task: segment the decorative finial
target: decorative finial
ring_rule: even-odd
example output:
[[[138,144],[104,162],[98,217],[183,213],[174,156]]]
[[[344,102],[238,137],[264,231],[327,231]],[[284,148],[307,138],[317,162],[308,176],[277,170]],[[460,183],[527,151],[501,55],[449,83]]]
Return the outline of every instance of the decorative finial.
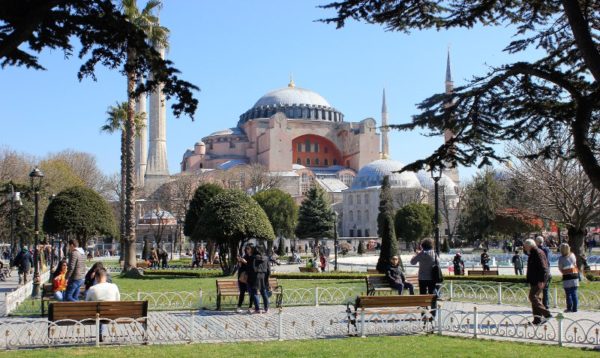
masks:
[[[288,85],[289,88],[293,88],[295,87],[295,83],[294,82],[292,73],[290,73],[290,81]]]
[[[447,59],[446,78],[446,82],[452,82],[451,68],[450,59],[450,44],[448,45],[447,54]]]

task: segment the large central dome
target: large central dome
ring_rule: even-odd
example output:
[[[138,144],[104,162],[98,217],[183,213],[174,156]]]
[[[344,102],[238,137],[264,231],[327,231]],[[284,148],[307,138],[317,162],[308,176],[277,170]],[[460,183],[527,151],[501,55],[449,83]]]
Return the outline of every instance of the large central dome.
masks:
[[[268,118],[279,112],[283,113],[289,119],[335,122],[339,122],[343,121],[343,114],[332,107],[326,99],[316,92],[306,89],[295,87],[293,80],[287,87],[278,89],[270,92],[264,95],[255,103],[253,107],[240,116],[238,126],[250,120],[262,118]]]
[[[266,106],[289,105],[312,105],[316,106],[331,107],[331,105],[319,94],[310,90],[296,87],[287,87],[285,88],[277,89],[262,96],[255,104],[253,108],[257,107]]]

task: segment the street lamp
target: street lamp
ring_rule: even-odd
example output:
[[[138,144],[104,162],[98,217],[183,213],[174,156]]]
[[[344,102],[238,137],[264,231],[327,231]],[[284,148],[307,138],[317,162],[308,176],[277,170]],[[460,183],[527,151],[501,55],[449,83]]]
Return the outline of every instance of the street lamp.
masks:
[[[182,248],[182,242],[183,236],[182,229],[184,222],[185,221],[179,218],[177,220],[177,233],[178,237],[179,253],[179,257],[181,260]]]
[[[337,261],[338,253],[338,244],[337,225],[337,219],[338,215],[337,211],[333,211],[334,221],[334,271],[338,271],[338,259]]]
[[[39,238],[39,192],[41,188],[42,181],[44,176],[42,172],[37,167],[29,174],[30,180],[31,188],[34,193],[34,264],[34,271],[33,288],[32,297],[38,297],[39,293],[40,282],[39,269],[39,254],[38,250]]]
[[[435,246],[435,251],[438,256],[440,252],[440,245],[439,240],[440,242],[439,231],[439,206],[438,202],[439,196],[439,187],[438,183],[442,176],[442,168],[431,167],[431,176],[434,182],[434,224]]]
[[[22,206],[21,196],[21,192],[15,192],[13,183],[9,183],[10,193],[8,199],[10,202],[11,217],[10,226],[11,250],[11,258],[15,257],[18,250],[15,235],[16,216],[15,211],[15,203],[18,207]],[[21,245],[22,248],[22,242]]]

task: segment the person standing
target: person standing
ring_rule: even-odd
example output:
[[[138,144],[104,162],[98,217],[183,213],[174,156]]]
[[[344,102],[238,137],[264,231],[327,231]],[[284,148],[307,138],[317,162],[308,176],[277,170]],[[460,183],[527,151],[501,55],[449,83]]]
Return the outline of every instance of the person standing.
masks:
[[[563,276],[563,287],[565,291],[567,308],[566,308],[565,312],[577,312],[578,308],[578,297],[577,292],[579,284],[579,272],[577,267],[575,254],[571,253],[569,245],[563,242],[560,246],[560,251],[561,255],[558,260],[558,267]]]
[[[68,284],[65,293],[64,301],[78,301],[80,288],[84,282],[86,271],[85,261],[86,257],[83,249],[79,247],[79,243],[77,239],[70,239],[68,242],[69,253],[68,258],[68,268],[66,276]]]
[[[439,259],[433,249],[433,241],[428,238],[422,240],[418,251],[417,251],[415,256],[410,261],[411,265],[419,264],[418,272],[419,294],[423,295],[426,294],[433,294],[438,295],[437,285],[433,278],[432,272],[435,264]],[[432,315],[435,316],[436,304],[436,300],[434,300],[432,307]]]
[[[487,249],[484,249],[483,252],[480,257],[480,261],[483,268],[483,271],[490,271],[490,267],[489,264],[490,258],[488,252],[487,254]]]
[[[404,274],[399,266],[399,257],[394,255],[391,259],[391,263],[388,267],[386,271],[386,278],[390,284],[391,287],[398,290],[398,294],[402,295],[404,288],[408,288],[410,295],[414,295],[414,288],[412,284],[406,281]]]
[[[252,252],[253,250],[251,245],[247,245],[244,249],[244,256],[242,257],[238,256],[237,260],[238,262],[238,284],[239,292],[238,303],[237,307],[236,312],[241,313],[243,312],[242,305],[247,291],[249,298],[252,305],[252,295],[249,289],[248,283],[250,274],[250,268],[253,264],[253,259]]]
[[[463,261],[461,253],[456,253],[455,257],[453,259],[453,266],[455,275],[464,275],[464,261]]]
[[[518,249],[514,254],[511,260],[514,267],[515,275],[523,275],[523,261],[519,251]]]
[[[545,259],[543,251],[539,249],[533,239],[527,239],[524,243],[524,250],[528,256],[526,279],[530,286],[529,299],[532,306],[532,313],[534,317],[532,324],[539,325],[547,322],[547,319],[552,317],[550,311],[544,307],[540,296],[547,280],[547,263]]]
[[[19,281],[19,285],[23,284],[24,286],[27,282],[27,276],[31,269],[33,265],[33,260],[32,256],[29,251],[27,246],[23,246],[21,252],[18,253],[14,260],[14,265],[18,267]]]
[[[264,248],[261,246],[256,246],[253,251],[252,265],[249,268],[249,284],[252,294],[253,301],[255,309],[253,313],[261,313],[259,303],[259,295],[262,296],[264,311],[262,312],[267,313],[269,308],[268,285],[268,280],[270,272],[270,267],[268,262],[268,258],[265,254]]]
[[[551,254],[550,250],[544,243],[544,238],[541,236],[537,236],[535,240],[536,244],[540,250],[544,253],[544,257],[546,261],[547,267],[546,277],[547,279],[543,291],[542,301],[546,309],[549,309],[549,291],[551,279],[550,270],[550,258]]]

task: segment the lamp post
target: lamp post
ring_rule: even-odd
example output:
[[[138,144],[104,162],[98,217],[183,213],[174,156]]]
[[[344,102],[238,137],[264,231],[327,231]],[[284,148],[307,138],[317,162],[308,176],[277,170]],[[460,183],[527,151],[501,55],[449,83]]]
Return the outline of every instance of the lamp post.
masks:
[[[19,195],[22,193],[14,191],[14,185],[11,183],[9,183],[10,191],[9,197],[11,214],[10,227],[11,249],[11,258],[15,257],[18,250],[17,245],[15,234],[16,217],[15,210],[15,205],[22,206],[21,196]],[[21,245],[22,248],[22,242]]]
[[[31,188],[34,193],[34,262],[34,271],[33,288],[32,297],[38,297],[39,293],[40,280],[39,273],[39,254],[38,250],[39,238],[39,192],[41,188],[42,181],[44,176],[42,172],[36,167],[29,175],[30,178]]]
[[[179,253],[179,257],[181,260],[182,248],[182,240],[183,238],[182,229],[184,222],[185,221],[179,218],[177,220],[177,233],[178,237]]]
[[[439,196],[439,187],[438,183],[441,178],[442,174],[441,168],[431,167],[431,176],[434,181],[434,227],[435,247],[435,251],[438,256],[440,252],[440,245],[439,240],[440,242],[439,231],[439,206],[438,202]]]
[[[336,211],[333,211],[334,221],[334,271],[338,270],[338,244],[337,225],[337,219],[338,215]]]

